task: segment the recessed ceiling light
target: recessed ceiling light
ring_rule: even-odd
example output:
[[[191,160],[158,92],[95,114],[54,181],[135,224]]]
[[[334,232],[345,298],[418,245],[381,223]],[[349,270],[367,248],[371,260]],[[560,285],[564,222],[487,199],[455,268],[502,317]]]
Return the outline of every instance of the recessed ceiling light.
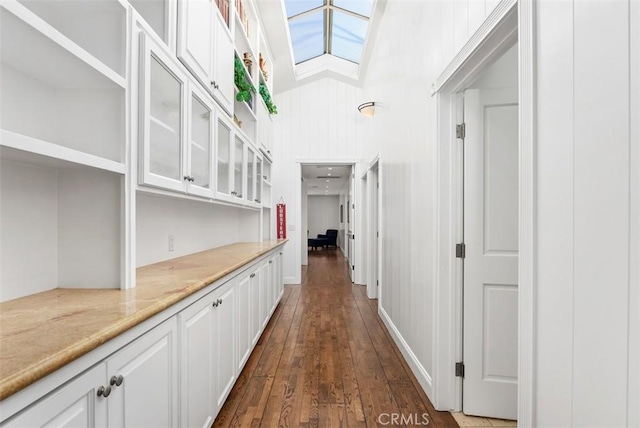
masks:
[[[331,181],[327,179],[326,181],[327,183]]]
[[[328,167],[328,170],[332,170],[333,168],[332,167]]]
[[[333,174],[329,173],[326,175],[330,176]]]

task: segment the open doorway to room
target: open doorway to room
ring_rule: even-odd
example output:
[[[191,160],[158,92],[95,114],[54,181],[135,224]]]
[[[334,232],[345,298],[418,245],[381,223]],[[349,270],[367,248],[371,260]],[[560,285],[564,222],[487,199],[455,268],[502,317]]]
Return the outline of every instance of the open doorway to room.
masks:
[[[354,231],[355,216],[353,168],[354,164],[326,163],[301,164],[302,190],[302,221],[303,229],[302,262],[303,266],[308,264],[309,257],[319,257],[325,252],[334,252],[349,265],[349,270],[353,281],[354,259],[355,250],[354,245],[355,236]]]

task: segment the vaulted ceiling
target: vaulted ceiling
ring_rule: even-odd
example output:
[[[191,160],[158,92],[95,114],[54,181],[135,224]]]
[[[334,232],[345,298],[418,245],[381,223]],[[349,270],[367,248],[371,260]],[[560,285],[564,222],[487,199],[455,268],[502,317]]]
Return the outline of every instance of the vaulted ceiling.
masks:
[[[383,11],[385,0],[256,0],[267,38],[271,48],[274,65],[274,93],[281,92],[319,78],[330,77],[359,86],[367,64],[370,41],[374,38],[378,17]]]

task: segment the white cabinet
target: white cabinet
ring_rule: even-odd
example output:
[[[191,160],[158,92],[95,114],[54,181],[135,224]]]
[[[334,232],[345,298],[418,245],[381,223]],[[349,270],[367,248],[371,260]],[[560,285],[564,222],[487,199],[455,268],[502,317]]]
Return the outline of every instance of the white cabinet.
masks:
[[[268,316],[270,312],[272,303],[272,299],[271,284],[272,280],[271,269],[272,262],[269,258],[262,261],[260,272],[260,307],[259,316],[261,328],[265,327],[268,321]]]
[[[108,397],[108,418],[110,427],[178,427],[177,358],[176,318],[174,317],[159,325],[116,353],[106,361],[107,373],[111,393]]]
[[[148,36],[141,34],[140,46],[141,46],[140,70],[142,81],[140,89],[142,121],[142,140],[140,157],[142,172],[139,176],[141,183],[184,192],[185,184],[183,169],[183,143],[184,139],[183,120],[185,109],[186,78],[172,57]]]
[[[251,269],[250,282],[250,287],[251,291],[250,296],[250,303],[248,311],[250,312],[250,327],[251,349],[256,345],[262,331],[262,320],[260,317],[261,269],[261,265],[258,264]]]
[[[233,148],[233,137],[232,126],[230,122],[226,117],[219,115],[217,118],[215,146],[216,172],[216,198],[230,202],[235,199],[232,194],[233,190],[233,157],[234,153]]]
[[[246,168],[245,157],[245,141],[237,134],[234,139],[233,152],[233,175],[232,173],[233,191],[230,193],[242,201],[246,200],[245,187]]]
[[[233,43],[228,29],[215,3],[210,0],[191,0],[178,2],[178,27],[177,54],[180,59],[196,78],[218,101],[227,112],[231,112],[233,105]]]
[[[38,426],[73,427],[178,427],[177,406],[178,402],[177,385],[176,321],[175,316],[154,328],[118,351],[106,360],[100,362],[84,373],[76,377],[60,389],[22,412],[3,426],[10,427],[34,427]]]
[[[208,97],[199,89],[195,83],[190,82],[189,86],[188,127],[187,133],[186,174],[184,178],[188,193],[209,198],[213,197],[213,141],[214,107]]]
[[[251,309],[252,295],[253,291],[251,287],[253,278],[256,274],[251,271],[245,271],[238,279],[237,292],[238,298],[237,323],[238,329],[237,352],[238,358],[237,371],[240,373],[250,354],[252,347],[252,322]]]
[[[213,312],[217,304],[215,293],[210,293],[178,314],[180,333],[180,375],[181,411],[180,426],[189,427],[211,427],[216,412],[215,397],[214,359],[217,351],[214,347],[214,335]]]
[[[212,144],[214,107],[208,96],[192,81],[183,73],[177,63],[158,45],[149,37],[142,34],[141,39],[141,48],[142,54],[140,71],[142,75],[141,100],[143,119],[142,123],[141,166],[140,183],[210,198],[213,194],[213,149]]]
[[[245,144],[241,137],[233,132],[230,123],[226,118],[219,115],[217,126],[216,155],[217,169],[216,198],[239,204],[244,204],[246,200],[245,183],[246,177]]]
[[[215,302],[218,303],[213,313],[214,332],[214,343],[215,357],[214,361],[215,391],[216,414],[223,405],[235,382],[236,376],[236,359],[235,355],[236,347],[237,328],[236,321],[236,294],[235,281],[229,281],[214,292]]]
[[[246,180],[246,199],[249,206],[261,207],[262,183],[261,177],[262,173],[262,158],[258,151],[251,146],[247,145]]]
[[[107,426],[107,398],[97,395],[98,390],[107,379],[106,364],[100,364],[79,376],[56,392],[23,412],[3,426],[7,428],[28,428],[49,426],[56,427],[72,427],[76,428],[85,427],[103,428]]]
[[[180,426],[191,427],[210,427],[235,382],[236,377],[235,356],[237,339],[236,318],[236,295],[241,294],[240,288],[236,287],[237,281],[233,279],[224,284],[178,314],[180,329],[180,377],[181,415]]]

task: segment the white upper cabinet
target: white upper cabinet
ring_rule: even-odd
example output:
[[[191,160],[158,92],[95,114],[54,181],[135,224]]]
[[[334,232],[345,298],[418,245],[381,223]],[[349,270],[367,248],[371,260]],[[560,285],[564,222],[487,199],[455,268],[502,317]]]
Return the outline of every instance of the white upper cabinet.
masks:
[[[182,73],[178,64],[147,36],[141,35],[142,56],[140,69],[142,74],[141,101],[143,115],[142,128],[142,142],[140,183],[165,189],[178,191],[209,198],[213,197],[213,120],[215,108],[210,98],[197,84]]]
[[[232,125],[228,119],[222,115],[218,115],[217,121],[215,147],[216,151],[215,155],[216,161],[216,197],[221,200],[232,201],[236,198],[232,196],[233,189],[233,152],[232,148],[233,138]]]
[[[188,117],[189,119],[187,153],[186,159],[187,163],[185,179],[188,193],[206,197],[213,197],[213,122],[214,107],[205,95],[195,83],[190,83],[190,96]]]
[[[245,142],[237,135],[234,140],[233,153],[234,151],[233,176],[233,186],[232,195],[241,200],[245,199],[244,187],[246,174],[245,165],[245,152],[244,150]]]
[[[233,110],[233,44],[228,27],[215,3],[209,0],[190,0],[178,2],[178,23],[177,54],[181,61],[194,76],[216,99],[229,114]]]
[[[208,88],[213,73],[214,35],[214,6],[211,0],[190,0],[178,2],[178,21],[177,54],[180,59],[196,78]]]
[[[172,58],[158,45],[142,33],[141,38],[141,49],[142,55],[140,69],[142,76],[142,84],[140,89],[142,113],[142,141],[140,158],[142,162],[142,172],[139,177],[141,184],[146,184],[174,190],[184,190],[185,184],[183,169],[183,154],[182,150],[184,135],[183,125],[184,105],[186,80]]]

